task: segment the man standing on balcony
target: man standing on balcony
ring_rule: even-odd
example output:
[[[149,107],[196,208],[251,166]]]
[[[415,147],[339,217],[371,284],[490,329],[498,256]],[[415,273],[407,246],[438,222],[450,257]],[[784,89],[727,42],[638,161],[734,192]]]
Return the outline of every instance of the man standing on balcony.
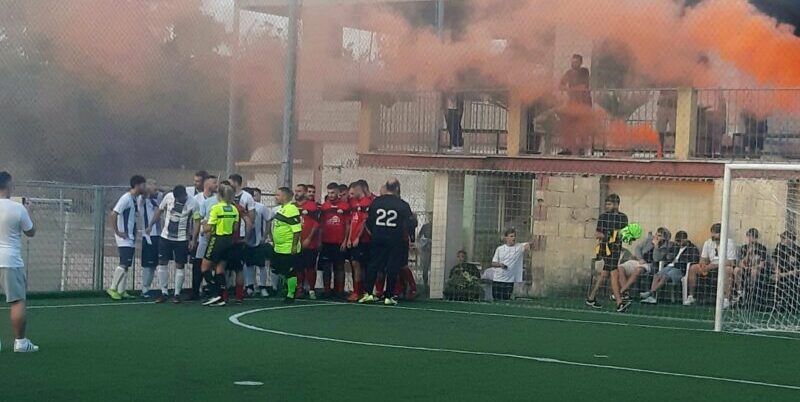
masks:
[[[589,70],[583,66],[583,56],[574,53],[571,60],[571,67],[563,76],[560,82],[560,89],[566,92],[568,101],[566,106],[560,114],[562,118],[561,133],[561,145],[565,154],[582,153],[586,135],[591,128],[591,112],[592,102]]]
[[[12,189],[12,178],[8,172],[2,171],[0,175],[0,288],[6,296],[6,302],[10,304],[10,318],[15,339],[13,352],[35,352],[40,349],[25,337],[26,323],[26,299],[27,277],[21,252],[21,240],[22,234],[28,237],[34,236],[35,229],[27,206],[10,200]]]
[[[446,127],[449,134],[450,144],[450,151],[456,153],[460,153],[464,151],[464,145],[462,125],[461,122],[463,117],[464,107],[464,100],[462,95],[451,93],[443,97],[444,103]]]

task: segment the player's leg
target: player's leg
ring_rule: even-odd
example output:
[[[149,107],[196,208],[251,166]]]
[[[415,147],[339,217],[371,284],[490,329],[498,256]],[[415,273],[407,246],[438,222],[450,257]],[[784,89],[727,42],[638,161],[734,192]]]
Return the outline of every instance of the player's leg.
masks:
[[[308,250],[309,254],[305,263],[305,280],[308,285],[309,292],[308,294],[310,299],[316,299],[317,266],[317,262],[319,258],[319,254],[317,250]]]
[[[175,269],[174,286],[174,294],[173,303],[179,303],[182,301],[181,296],[185,280],[185,267],[188,261],[189,256],[188,241],[184,241],[182,242],[177,242],[174,252]]]
[[[602,308],[601,303],[597,302],[596,298],[601,286],[604,285],[609,274],[609,273],[613,268],[607,263],[607,259],[603,259],[603,265],[602,269],[597,277],[596,275],[595,281],[585,302],[585,304],[591,307],[596,308]]]
[[[39,348],[26,338],[27,315],[26,310],[27,272],[25,268],[0,268],[0,289],[6,296],[6,301],[10,306],[10,318],[13,334],[15,338],[14,347],[14,352],[36,352]]]
[[[158,237],[149,237],[150,241],[148,243],[147,239],[143,239],[142,244],[141,258],[142,272],[142,289],[141,293],[143,298],[150,298],[150,292],[156,269],[158,265]]]
[[[244,251],[244,263],[243,270],[245,291],[248,297],[252,296],[255,292],[256,273],[258,268],[255,261],[256,257],[256,247],[247,246]]]
[[[687,299],[684,304],[694,304],[694,294],[696,286],[697,277],[702,271],[702,266],[699,264],[692,264],[687,272]]]
[[[271,258],[265,259],[264,265],[257,268],[258,274],[258,282],[259,290],[261,297],[265,298],[269,296],[267,285],[271,262]],[[265,244],[264,247],[268,247]]]
[[[122,293],[125,292],[125,280],[129,267],[132,266],[135,249],[132,247],[118,247],[119,259],[119,265],[115,268],[110,288],[107,290],[107,294],[114,300],[122,300]]]
[[[336,261],[333,265],[333,278],[334,282],[333,293],[335,297],[340,298],[342,297],[344,291],[345,279],[345,254],[340,251],[337,257]]]
[[[393,305],[397,304],[398,295],[395,294],[396,286],[400,271],[402,266],[406,265],[407,261],[402,261],[403,255],[402,246],[398,247],[398,245],[390,245],[388,250],[389,256],[387,263],[384,267],[386,276],[386,286],[384,295],[385,305]]]
[[[364,303],[376,301],[375,294],[375,289],[378,272],[385,263],[387,257],[386,254],[386,248],[381,246],[382,245],[374,243],[370,245],[370,257],[366,266],[363,287],[364,295],[359,299],[358,303]]]
[[[157,303],[162,303],[166,301],[169,295],[168,289],[169,273],[169,262],[174,259],[174,242],[167,239],[162,239],[159,243],[159,258],[157,272],[158,279],[161,289],[161,293],[156,300]]]

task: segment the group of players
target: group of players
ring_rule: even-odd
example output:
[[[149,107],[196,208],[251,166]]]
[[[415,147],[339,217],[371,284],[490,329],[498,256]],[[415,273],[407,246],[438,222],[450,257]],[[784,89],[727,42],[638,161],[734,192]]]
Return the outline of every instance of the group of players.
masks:
[[[416,285],[408,264],[408,254],[417,223],[409,205],[400,198],[400,183],[394,178],[385,183],[378,195],[373,194],[364,179],[348,184],[329,183],[321,203],[317,202],[316,186],[299,184],[292,190],[283,186],[275,193],[275,207],[267,207],[262,202],[261,189],[244,187],[242,177],[235,173],[223,181],[203,170],[195,174],[193,187],[177,186],[165,195],[153,181],[137,175],[131,178],[129,191],[121,196],[110,216],[119,252],[119,265],[115,270],[108,294],[114,301],[134,297],[126,292],[128,271],[133,264],[136,237],[141,237],[142,297],[151,298],[151,286],[156,275],[161,286],[156,303],[168,301],[169,262],[175,263],[173,303],[182,303],[186,264],[192,263],[191,301],[205,299],[203,305],[222,306],[232,301],[242,303],[246,297],[258,294],[264,298],[281,293],[289,303],[300,297],[317,298],[317,272],[322,272],[322,298],[339,298],[363,303],[380,301],[393,306],[400,297],[415,298]],[[345,293],[346,266],[351,271],[352,293]]]

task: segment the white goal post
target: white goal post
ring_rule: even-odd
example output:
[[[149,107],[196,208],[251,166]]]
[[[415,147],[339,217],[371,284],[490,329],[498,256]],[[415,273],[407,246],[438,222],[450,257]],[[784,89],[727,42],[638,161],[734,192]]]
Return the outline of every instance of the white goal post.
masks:
[[[773,172],[771,173],[795,171],[800,178],[800,164],[778,163],[732,163],[726,165],[725,169],[722,193],[721,221],[721,229],[719,247],[719,267],[718,278],[716,288],[716,295],[715,318],[714,330],[719,332],[723,330],[723,322],[725,319],[725,302],[724,298],[726,285],[725,281],[728,280],[725,269],[727,263],[728,247],[728,241],[731,237],[732,232],[731,227],[731,198],[737,194],[732,194],[732,183],[736,174],[744,171],[761,172]],[[753,330],[759,331],[758,327]],[[769,330],[769,328],[764,328],[764,330]]]

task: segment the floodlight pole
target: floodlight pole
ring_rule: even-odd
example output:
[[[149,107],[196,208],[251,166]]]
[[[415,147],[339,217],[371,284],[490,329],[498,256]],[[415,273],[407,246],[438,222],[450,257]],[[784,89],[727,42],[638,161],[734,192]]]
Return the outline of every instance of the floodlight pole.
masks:
[[[296,119],[295,114],[295,108],[297,64],[298,30],[299,0],[290,0],[288,18],[288,35],[286,69],[286,81],[284,105],[282,133],[282,151],[281,168],[278,180],[279,187],[287,187],[291,188],[293,175],[294,149],[295,134],[296,130],[295,123]]]
[[[235,73],[236,64],[239,55],[240,15],[239,0],[234,0],[233,33],[233,40],[231,52],[231,56],[229,76],[229,105],[228,118],[227,141],[226,166],[226,177],[235,173],[236,143],[235,139],[236,133],[236,123],[238,116],[238,104],[236,92]]]

